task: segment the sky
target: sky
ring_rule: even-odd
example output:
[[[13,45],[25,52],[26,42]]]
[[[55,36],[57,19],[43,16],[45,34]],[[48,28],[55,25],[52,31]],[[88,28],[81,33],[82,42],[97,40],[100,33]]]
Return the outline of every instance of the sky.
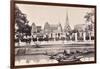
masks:
[[[75,7],[68,7],[54,6],[39,5],[34,5],[30,4],[32,5],[28,4],[17,4],[15,5],[19,7],[19,8],[22,12],[22,13],[26,14],[28,21],[29,19],[29,24],[30,26],[33,22],[34,23],[38,26],[42,26],[42,28],[44,28],[44,24],[47,22],[50,24],[56,24],[61,23],[63,29],[66,22],[67,24],[67,15],[68,17],[68,22],[71,28],[73,29],[75,25],[80,24],[84,24],[85,22],[84,16],[85,16],[87,12],[89,12],[93,11],[93,8],[85,8],[77,7],[79,8]]]

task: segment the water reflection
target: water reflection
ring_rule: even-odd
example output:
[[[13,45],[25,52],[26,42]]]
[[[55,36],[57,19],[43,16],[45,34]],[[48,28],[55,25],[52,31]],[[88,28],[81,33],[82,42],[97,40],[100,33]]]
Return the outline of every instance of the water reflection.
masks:
[[[48,64],[53,63],[57,63],[59,62],[55,59],[50,59],[50,56],[44,55],[27,55],[25,56],[16,56],[16,60],[15,64],[18,65],[22,65],[35,64]],[[91,54],[85,55],[84,56],[84,57],[80,59],[82,62],[89,61],[94,61],[94,54],[92,52]]]
[[[43,55],[30,55],[26,56],[16,56],[16,63],[14,64],[18,65],[29,64],[39,64],[52,63],[58,63],[58,61],[54,59],[49,59],[49,56]]]
[[[46,64],[55,63],[59,63],[57,59],[58,58],[60,57],[57,55],[62,54],[63,60],[65,60],[69,61],[69,58],[71,62],[73,59],[74,58],[70,59],[70,57],[75,57],[73,56],[78,57],[82,56],[82,58],[80,58],[80,61],[84,62],[87,61],[94,61],[94,47],[93,46],[87,47],[82,46],[80,47],[57,47],[49,48],[51,47],[43,48],[33,48],[25,49],[26,51],[24,55],[22,54],[23,55],[19,55],[17,54],[15,58],[15,65],[26,65],[30,64],[28,65],[33,64]],[[52,59],[49,57],[54,57]]]

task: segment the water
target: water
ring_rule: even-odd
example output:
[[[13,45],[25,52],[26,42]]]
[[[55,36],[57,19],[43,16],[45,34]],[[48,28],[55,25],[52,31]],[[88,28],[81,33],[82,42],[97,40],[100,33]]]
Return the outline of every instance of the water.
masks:
[[[30,65],[35,64],[33,65],[38,64],[47,64],[58,63],[58,61],[54,59],[50,59],[49,56],[43,55],[29,55],[27,56],[16,56],[16,60],[15,65]],[[82,62],[90,61],[94,61],[94,58],[92,53],[92,56],[84,57],[80,59]]]
[[[18,65],[23,65],[36,64],[47,64],[54,63],[58,63],[58,61],[54,59],[49,59],[49,56],[43,55],[27,55],[29,56],[25,55],[27,56],[16,56],[16,60],[15,64]]]
[[[92,53],[80,55],[84,57],[80,59],[82,62],[90,61],[94,61],[94,45],[88,46],[89,45],[85,46],[87,45],[83,46],[85,45],[73,46],[74,45],[70,46],[64,46],[58,45],[60,46],[42,46],[42,48],[33,48],[35,47],[31,48],[33,47],[28,48],[27,46],[26,50],[26,54],[28,55],[16,55],[15,59],[15,63],[16,67],[18,65],[31,65],[35,64],[33,65],[38,64],[48,64],[57,63],[59,62],[55,59],[50,59],[50,55],[55,54],[60,52],[64,52],[65,49],[68,53],[72,52],[76,52],[76,50],[81,52],[85,52],[84,53],[88,50],[88,51],[92,51]],[[16,48],[15,52],[16,51],[19,49],[22,49],[20,48]]]

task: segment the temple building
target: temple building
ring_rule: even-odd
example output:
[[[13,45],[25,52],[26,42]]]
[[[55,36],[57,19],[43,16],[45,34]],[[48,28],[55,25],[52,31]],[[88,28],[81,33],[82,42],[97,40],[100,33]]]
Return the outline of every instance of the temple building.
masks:
[[[61,33],[63,32],[62,27],[60,23],[58,24],[52,24],[46,23],[44,26],[44,33],[47,35],[49,35],[49,38],[54,38],[60,36]]]
[[[47,32],[49,34],[51,31],[50,25],[47,21],[44,26],[44,31],[45,35]]]
[[[64,32],[68,33],[66,32],[71,31],[71,28],[69,24],[68,12],[66,15],[66,20],[64,28]]]
[[[86,32],[85,34],[86,30],[85,32],[86,26],[85,24],[78,24],[74,26],[74,30],[77,32],[72,34],[76,34],[75,35],[76,42],[78,40],[86,40]]]
[[[47,22],[45,23],[44,28],[44,32],[47,36],[48,34],[50,38],[58,38],[59,39],[63,37],[65,38],[67,36],[65,35],[69,33],[70,30],[71,32],[71,28],[69,24],[68,14],[67,12],[66,19],[65,18],[66,22],[63,30],[62,26],[60,22],[57,24],[50,24]]]
[[[31,33],[34,34],[35,34],[37,30],[35,23],[32,23],[31,28],[32,26]]]

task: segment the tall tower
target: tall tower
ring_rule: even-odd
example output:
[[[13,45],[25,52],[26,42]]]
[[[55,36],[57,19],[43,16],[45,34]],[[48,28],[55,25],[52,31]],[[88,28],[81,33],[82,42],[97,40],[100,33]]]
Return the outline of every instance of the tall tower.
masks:
[[[67,32],[71,30],[71,28],[69,24],[68,13],[67,11],[66,16],[66,20],[64,28],[64,32]]]

